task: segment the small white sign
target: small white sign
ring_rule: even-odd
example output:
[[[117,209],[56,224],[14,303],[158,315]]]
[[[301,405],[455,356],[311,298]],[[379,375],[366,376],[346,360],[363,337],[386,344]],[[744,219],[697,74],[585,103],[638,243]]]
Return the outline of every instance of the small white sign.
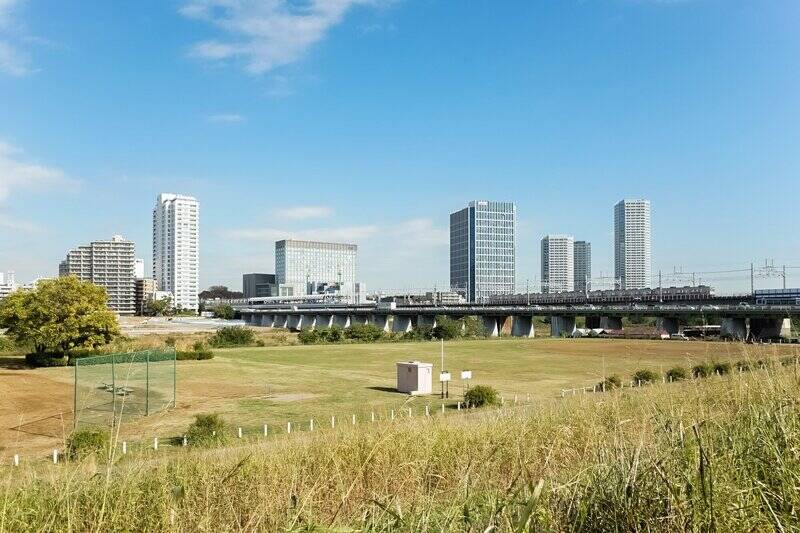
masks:
[[[441,372],[440,375],[440,382],[449,382],[451,379],[451,374],[448,372]]]
[[[469,370],[465,370],[461,371],[461,379],[463,380],[467,380],[472,379],[472,372]]]

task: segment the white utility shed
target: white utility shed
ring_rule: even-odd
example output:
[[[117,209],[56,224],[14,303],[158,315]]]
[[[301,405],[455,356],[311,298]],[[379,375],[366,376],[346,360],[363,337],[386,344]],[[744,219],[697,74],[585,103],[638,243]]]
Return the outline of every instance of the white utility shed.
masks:
[[[416,361],[400,362],[396,363],[397,369],[397,390],[400,392],[415,395],[424,395],[432,393],[432,386],[433,364]]]

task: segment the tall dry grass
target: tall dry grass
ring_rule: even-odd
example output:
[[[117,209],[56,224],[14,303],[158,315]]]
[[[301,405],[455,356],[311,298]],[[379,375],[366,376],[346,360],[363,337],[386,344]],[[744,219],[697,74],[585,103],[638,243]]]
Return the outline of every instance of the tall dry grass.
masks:
[[[475,531],[798,531],[800,518],[800,382],[796,368],[776,368],[723,377],[582,397],[546,404],[481,412],[457,418],[414,419],[376,427],[348,427],[243,447],[204,451],[192,449],[165,459],[140,455],[136,461],[86,462],[58,467],[9,469],[5,472],[0,513],[0,531],[274,531],[278,530]]]

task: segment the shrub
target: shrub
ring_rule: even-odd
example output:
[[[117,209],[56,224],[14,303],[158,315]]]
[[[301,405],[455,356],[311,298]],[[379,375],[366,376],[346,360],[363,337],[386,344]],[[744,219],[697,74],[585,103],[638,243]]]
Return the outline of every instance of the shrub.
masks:
[[[357,324],[344,331],[345,338],[361,342],[375,342],[387,336],[384,330],[373,324]]]
[[[208,340],[209,345],[217,348],[243,346],[253,345],[255,341],[255,335],[253,330],[244,327],[232,326],[228,326],[220,329],[213,335]]]
[[[482,321],[475,316],[468,316],[463,319],[464,329],[464,336],[472,338],[483,338],[487,336],[487,333]]]
[[[795,364],[797,360],[798,359],[794,356],[787,356],[780,359],[780,362],[782,366],[790,366]]]
[[[70,459],[78,459],[93,455],[103,454],[110,446],[110,433],[96,428],[76,431],[71,434],[68,440],[66,449],[67,455]]]
[[[176,360],[180,361],[191,360],[197,360],[199,355],[194,351],[176,351]]]
[[[713,370],[714,374],[719,375],[725,375],[731,373],[731,364],[728,362],[716,362],[713,366]]]
[[[750,370],[751,368],[750,362],[745,360],[740,360],[735,363],[735,366],[738,372],[746,372]]]
[[[714,370],[713,366],[709,363],[701,363],[696,365],[692,369],[692,374],[693,378],[705,378],[713,375]]]
[[[321,331],[323,338],[328,342],[336,343],[341,342],[344,338],[344,332],[342,328],[338,326],[334,326],[330,328]]]
[[[488,386],[478,385],[471,388],[465,393],[464,398],[467,405],[478,408],[485,406],[495,405],[499,403],[498,392],[493,388]]]
[[[214,355],[212,350],[207,349],[204,350],[199,352],[196,352],[197,358],[197,360],[208,360],[213,359]]]
[[[38,353],[30,353],[25,356],[26,363],[31,366],[36,367],[57,367],[66,366],[69,360],[67,356],[60,354]]]
[[[642,369],[635,372],[632,378],[635,383],[640,386],[657,382],[660,378],[660,375],[656,372],[652,370],[646,369]]]
[[[16,347],[15,343],[10,339],[0,334],[0,352],[13,351]]]
[[[174,337],[170,336],[166,338],[165,337],[164,343],[166,346],[171,347],[175,347],[176,345],[177,339]]]
[[[617,389],[622,386],[622,382],[619,376],[615,375],[606,377],[599,385],[601,390],[606,391]]]
[[[667,381],[672,382],[682,381],[687,379],[688,375],[684,367],[675,367],[667,370],[666,377]]]
[[[464,329],[464,325],[462,321],[444,316],[437,316],[436,319],[437,324],[435,328],[433,328],[431,336],[434,338],[448,340],[459,338],[462,336],[462,330]]]
[[[262,340],[260,339],[256,341],[255,345],[258,347],[263,347],[265,346],[265,342]]]
[[[189,444],[196,446],[208,446],[216,444],[223,444],[228,441],[227,427],[223,419],[217,414],[199,414],[195,416],[195,420],[189,427],[186,434]]]
[[[176,360],[207,360],[213,358],[213,353],[203,341],[196,341],[193,345],[193,349],[190,351],[180,351],[176,352]]]
[[[321,336],[319,331],[312,329],[304,329],[299,332],[298,337],[299,342],[304,345],[311,344],[316,344],[322,341]]]

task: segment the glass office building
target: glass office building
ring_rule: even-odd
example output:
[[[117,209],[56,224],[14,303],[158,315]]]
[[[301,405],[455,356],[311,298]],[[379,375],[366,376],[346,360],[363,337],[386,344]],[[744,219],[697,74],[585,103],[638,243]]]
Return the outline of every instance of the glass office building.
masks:
[[[318,293],[318,286],[335,285],[349,291],[353,290],[356,282],[357,245],[351,244],[293,240],[283,240],[275,242],[275,281],[285,296],[286,289],[291,289],[294,295]]]
[[[515,259],[516,207],[512,202],[471,201],[467,207],[450,215],[450,282],[451,290],[461,292],[469,302],[480,302],[494,295],[513,294],[515,290]]]

